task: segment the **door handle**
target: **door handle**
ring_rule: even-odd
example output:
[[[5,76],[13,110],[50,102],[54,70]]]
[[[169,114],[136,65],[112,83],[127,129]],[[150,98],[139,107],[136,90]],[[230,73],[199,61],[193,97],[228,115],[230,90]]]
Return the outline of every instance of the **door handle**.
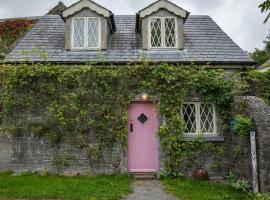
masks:
[[[130,132],[133,132],[133,123],[131,123],[130,126]]]

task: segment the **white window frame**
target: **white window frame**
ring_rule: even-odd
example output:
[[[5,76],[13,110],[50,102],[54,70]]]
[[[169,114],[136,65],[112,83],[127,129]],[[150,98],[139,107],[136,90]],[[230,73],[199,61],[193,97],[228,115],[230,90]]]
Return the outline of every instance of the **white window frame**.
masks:
[[[71,37],[71,43],[72,49],[79,50],[83,49],[94,50],[100,50],[101,48],[101,25],[100,18],[98,17],[74,17],[72,20]],[[88,28],[89,22],[88,24],[88,19],[98,19],[98,24],[99,28],[98,33],[98,46],[96,47],[89,47],[88,42],[89,42],[88,37]],[[75,47],[75,43],[74,28],[74,23],[75,19],[84,19],[84,43],[83,47]]]
[[[217,135],[216,113],[216,109],[214,104],[213,103],[199,102],[186,102],[182,104],[181,112],[182,116],[184,116],[183,109],[183,105],[191,104],[195,105],[195,114],[196,128],[196,132],[194,133],[183,133],[186,135],[196,135],[200,134],[211,135]],[[201,127],[200,118],[201,112],[200,108],[202,104],[209,104],[213,105],[213,128],[214,132],[206,132],[202,133],[201,131]]]
[[[150,17],[148,21],[148,47],[151,49],[177,49],[178,45],[178,33],[177,22],[177,18],[175,17]],[[173,47],[166,47],[165,44],[165,19],[170,19],[173,18],[175,22],[175,46]],[[153,47],[151,43],[151,19],[161,19],[161,47]]]

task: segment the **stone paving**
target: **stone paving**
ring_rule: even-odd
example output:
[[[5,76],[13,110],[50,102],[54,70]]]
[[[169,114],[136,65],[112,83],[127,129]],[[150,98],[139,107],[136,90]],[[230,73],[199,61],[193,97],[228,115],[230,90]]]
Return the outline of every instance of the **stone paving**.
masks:
[[[169,194],[164,191],[164,186],[157,180],[135,180],[132,185],[133,193],[128,196],[125,200],[178,200],[173,195]]]

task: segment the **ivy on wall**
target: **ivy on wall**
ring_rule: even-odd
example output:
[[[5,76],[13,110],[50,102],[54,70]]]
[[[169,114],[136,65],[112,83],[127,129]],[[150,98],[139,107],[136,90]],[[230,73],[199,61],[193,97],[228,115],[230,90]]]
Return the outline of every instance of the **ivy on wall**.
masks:
[[[13,66],[7,65],[0,67],[0,100],[3,104],[3,111],[0,115],[4,122],[3,131],[16,136],[20,136],[30,132],[36,136],[48,138],[57,152],[62,141],[68,137],[77,148],[85,150],[89,160],[100,158],[105,150],[116,145],[123,150],[123,156],[127,145],[127,134],[128,106],[135,97],[143,92],[147,92],[155,99],[159,100],[159,114],[164,117],[165,121],[159,129],[160,144],[165,155],[165,166],[169,171],[179,167],[186,149],[187,145],[192,143],[183,143],[184,124],[181,114],[181,106],[191,91],[195,91],[203,97],[205,102],[214,102],[224,125],[228,124],[230,105],[234,97],[242,88],[239,78],[216,69],[209,69],[192,65],[188,67],[164,65],[152,66],[145,63],[143,65],[113,66],[93,66],[89,65],[81,66],[29,65],[23,65]]]

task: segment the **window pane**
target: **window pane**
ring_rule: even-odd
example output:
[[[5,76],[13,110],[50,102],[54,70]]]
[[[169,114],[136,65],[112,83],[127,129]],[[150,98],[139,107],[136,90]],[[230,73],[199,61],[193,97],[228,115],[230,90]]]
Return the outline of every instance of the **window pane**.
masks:
[[[151,20],[150,18],[151,34],[151,46],[154,47],[161,47],[161,19],[159,18],[152,18]]]
[[[201,132],[206,133],[214,133],[214,105],[212,104],[201,104],[200,107],[200,120]]]
[[[91,47],[99,47],[99,20],[96,18],[91,18],[89,19],[88,20],[88,46]]]
[[[176,34],[175,19],[173,18],[165,18],[165,46],[168,47],[175,47],[176,45]]]
[[[74,19],[74,47],[83,47],[84,45],[84,19]]]
[[[183,108],[182,113],[183,111],[183,116],[185,124],[185,130],[186,128],[185,132],[188,133],[196,133],[196,108],[195,104],[183,104]]]

